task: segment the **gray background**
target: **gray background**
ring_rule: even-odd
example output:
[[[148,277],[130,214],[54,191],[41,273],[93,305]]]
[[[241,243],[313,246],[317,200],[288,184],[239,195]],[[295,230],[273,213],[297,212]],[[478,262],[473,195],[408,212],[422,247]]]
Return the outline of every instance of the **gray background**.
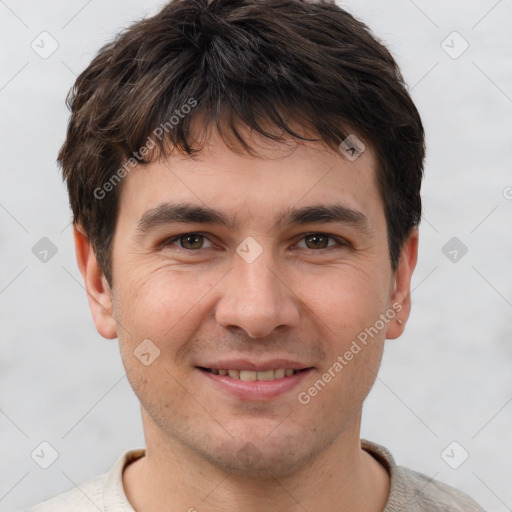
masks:
[[[420,257],[413,281],[413,313],[402,338],[388,342],[380,375],[365,406],[362,436],[388,446],[398,462],[459,487],[473,496],[488,512],[512,511],[512,246],[511,235],[512,205],[512,77],[512,0],[449,1],[403,0],[389,1],[351,0],[342,4],[372,28],[396,56],[423,119],[427,133],[428,154],[423,192],[425,210],[420,232]],[[64,137],[68,114],[63,101],[77,74],[85,68],[102,44],[132,21],[157,11],[162,2],[135,1],[0,1],[0,106],[1,110],[0,267],[1,352],[0,357],[0,511],[21,509],[108,470],[123,450],[144,445],[138,403],[125,378],[116,340],[103,340],[95,330],[75,260],[67,195],[54,160]],[[48,469],[42,469],[30,455],[45,440],[60,454]],[[58,252],[43,262],[31,250],[44,236],[51,240]],[[52,40],[40,32],[47,31],[59,47],[44,60],[31,46],[32,42],[40,53],[51,50]],[[453,440],[458,443],[444,458],[440,455]],[[465,449],[470,456],[457,470],[450,467],[461,462]],[[50,462],[47,449],[38,463]],[[443,246],[456,236],[455,246]],[[461,243],[469,250],[464,256]]]

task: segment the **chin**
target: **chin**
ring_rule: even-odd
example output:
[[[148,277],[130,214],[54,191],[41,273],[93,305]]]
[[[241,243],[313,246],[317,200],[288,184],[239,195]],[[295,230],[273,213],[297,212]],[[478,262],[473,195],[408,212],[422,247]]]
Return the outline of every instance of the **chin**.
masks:
[[[284,456],[280,455],[276,457],[276,453],[270,453],[266,450],[262,451],[250,442],[248,442],[236,451],[226,452],[219,456],[214,456],[210,453],[202,455],[212,464],[222,469],[240,477],[246,477],[255,478],[260,480],[265,479],[281,478],[291,476],[295,474],[309,461],[311,457],[305,457],[300,454],[292,453],[288,453]]]
[[[237,438],[224,439],[212,450],[213,439],[207,443],[209,450],[200,451],[199,455],[211,463],[215,467],[239,476],[261,479],[268,479],[288,477],[294,475],[310,463],[326,446],[315,446],[307,442],[304,435],[291,436],[289,432],[279,438],[272,436],[272,441],[266,436],[251,435],[247,433]]]

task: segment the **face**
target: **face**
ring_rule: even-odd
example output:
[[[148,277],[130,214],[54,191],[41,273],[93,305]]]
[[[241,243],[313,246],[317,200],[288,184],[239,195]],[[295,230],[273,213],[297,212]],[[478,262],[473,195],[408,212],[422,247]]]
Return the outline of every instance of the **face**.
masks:
[[[358,435],[361,406],[374,381],[386,337],[399,337],[402,327],[396,321],[407,317],[410,276],[415,262],[416,239],[412,237],[404,247],[398,271],[391,270],[383,204],[376,185],[376,161],[369,148],[353,162],[318,143],[288,146],[263,142],[258,136],[245,135],[259,152],[258,158],[236,153],[226,147],[217,132],[212,132],[208,144],[196,159],[176,155],[132,171],[124,180],[113,247],[113,290],[100,290],[99,279],[89,286],[99,299],[90,303],[99,332],[106,337],[118,336],[123,360],[131,386],[141,402],[146,433],[226,470],[244,473],[270,470],[275,476],[291,474],[346,436]],[[94,269],[94,256],[89,252],[89,269]]]

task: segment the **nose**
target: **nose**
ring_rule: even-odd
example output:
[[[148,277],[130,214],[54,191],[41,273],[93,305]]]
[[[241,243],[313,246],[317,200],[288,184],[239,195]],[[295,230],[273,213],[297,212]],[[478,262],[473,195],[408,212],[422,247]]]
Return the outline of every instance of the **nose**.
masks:
[[[293,283],[287,282],[285,274],[274,270],[275,266],[269,251],[264,251],[255,261],[248,263],[236,253],[234,257],[233,267],[226,277],[221,297],[217,303],[215,315],[217,323],[225,328],[241,328],[252,338],[262,338],[269,335],[280,326],[293,327],[298,324],[300,305],[297,295],[293,291]]]

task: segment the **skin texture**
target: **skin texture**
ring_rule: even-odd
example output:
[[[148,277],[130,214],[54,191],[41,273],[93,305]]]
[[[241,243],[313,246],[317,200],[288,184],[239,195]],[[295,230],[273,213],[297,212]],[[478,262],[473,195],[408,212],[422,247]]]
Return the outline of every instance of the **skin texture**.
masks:
[[[320,143],[278,145],[249,132],[243,134],[259,153],[258,158],[236,153],[226,146],[216,131],[210,132],[203,152],[195,159],[178,155],[133,170],[124,180],[113,247],[113,288],[109,288],[85,235],[75,226],[76,257],[85,281],[94,322],[100,335],[110,339],[118,336],[123,363],[132,387],[140,401],[146,442],[146,456],[129,466],[122,477],[127,495],[137,512],[192,510],[205,511],[300,511],[383,511],[389,491],[389,478],[384,468],[359,447],[361,407],[376,378],[385,340],[400,337],[410,310],[410,282],[417,258],[418,232],[414,228],[403,247],[397,272],[391,270],[383,204],[376,185],[375,160],[370,147],[353,162]],[[196,367],[227,358],[241,358],[257,362],[278,358],[291,359],[313,368],[296,387],[271,399],[243,400],[231,394]],[[160,225],[141,235],[136,228],[141,216],[161,204],[180,202],[215,208],[233,219],[234,227],[193,223]],[[274,217],[289,208],[337,203],[358,211],[369,221],[366,232],[349,223],[319,223],[274,227]],[[298,392],[307,390],[347,351],[356,337],[396,303],[402,308],[306,406],[297,401]],[[161,354],[146,367],[133,352],[147,338],[159,348]],[[235,250],[250,235],[263,251],[252,263],[246,262]],[[190,241],[168,240],[187,233],[202,233],[204,237]],[[316,242],[307,236],[316,232],[338,237]],[[252,449],[253,459],[242,456]]]

